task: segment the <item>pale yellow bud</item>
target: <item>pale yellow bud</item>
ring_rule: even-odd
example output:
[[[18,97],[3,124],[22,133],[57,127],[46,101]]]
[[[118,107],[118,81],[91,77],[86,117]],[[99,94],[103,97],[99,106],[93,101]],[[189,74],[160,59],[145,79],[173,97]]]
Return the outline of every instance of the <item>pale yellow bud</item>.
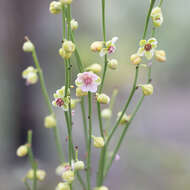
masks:
[[[18,148],[16,153],[18,157],[23,157],[27,155],[28,154],[28,150],[27,145],[22,145],[19,147]]]
[[[145,85],[140,85],[142,88],[143,93],[145,96],[152,95],[154,90],[153,86],[151,85],[153,84],[143,84]]]
[[[62,49],[67,53],[71,53],[75,51],[75,45],[72,41],[64,40],[63,44],[62,45]]]
[[[132,116],[129,116],[125,113],[122,117],[120,121],[121,126],[122,125],[128,122],[129,122],[129,121],[131,117]],[[117,114],[118,118],[119,119],[122,113],[123,112],[120,112]]]
[[[79,25],[78,22],[74,19],[72,19],[70,23],[71,25],[71,29],[73,30],[77,30]]]
[[[23,47],[22,48],[24,52],[30,52],[34,51],[34,47],[35,48],[32,42],[28,40],[29,41],[24,42]]]
[[[108,108],[107,109],[103,109],[101,113],[102,118],[106,119],[110,119],[112,115],[112,110]]]
[[[51,115],[46,116],[44,120],[44,126],[47,128],[52,128],[56,126],[56,121],[55,116],[51,114]]]
[[[166,54],[164,50],[158,50],[156,51],[155,52],[155,57],[157,61],[161,62],[165,62],[166,60]]]
[[[103,46],[103,41],[96,41],[92,43],[90,47],[91,50],[95,52],[100,52],[102,50]]]
[[[67,59],[68,59],[72,56],[72,52],[68,52],[64,51],[61,47],[59,50],[59,54],[62,58]]]
[[[140,64],[142,60],[140,56],[137,54],[132,54],[130,58],[131,63],[135,65],[136,65]]]
[[[154,8],[153,8],[151,13],[151,17],[153,17],[157,15],[162,13],[162,12],[160,7],[156,7]]]
[[[77,170],[84,170],[85,166],[83,161],[79,161],[79,160],[75,162],[74,165],[74,169]]]
[[[108,65],[110,69],[115,70],[118,68],[118,61],[116,59],[112,59],[108,61]]]
[[[83,92],[81,88],[77,87],[76,90],[76,96],[79,97],[85,96],[88,95],[88,92]]]
[[[84,70],[89,71],[91,71],[95,73],[100,73],[102,69],[102,66],[100,64],[96,63],[95,63],[91,65]]]
[[[109,104],[110,100],[109,96],[105,95],[107,94],[102,93],[100,94],[96,93],[96,97],[98,102],[102,104]]]
[[[70,190],[70,185],[69,184],[65,182],[66,183],[60,183],[57,185],[55,190]]]
[[[25,69],[22,73],[22,77],[25,79],[26,79],[27,84],[33,84],[37,83],[38,80],[37,69],[33,68],[35,67],[30,66],[29,67]]]
[[[152,20],[155,27],[158,27],[162,25],[163,21],[163,17],[162,12],[160,7],[156,7],[152,10],[151,14]]]
[[[102,186],[94,188],[94,190],[110,190],[105,186]]]
[[[69,171],[65,171],[62,175],[63,180],[69,183],[72,183],[75,177],[74,174],[75,173],[71,170],[67,170]]]
[[[105,143],[103,138],[101,137],[96,137],[92,136],[92,137],[94,141],[93,143],[94,147],[99,148],[105,147],[104,146]]]
[[[36,176],[39,181],[43,181],[44,180],[46,176],[46,172],[44,170],[38,169],[36,172]],[[34,170],[32,169],[30,169],[27,174],[26,176],[27,178],[32,180],[34,177]]]
[[[49,10],[51,14],[59,14],[61,12],[62,8],[62,4],[60,2],[56,1],[52,1],[49,6]]]
[[[61,3],[65,5],[71,4],[72,2],[72,0],[60,0]]]

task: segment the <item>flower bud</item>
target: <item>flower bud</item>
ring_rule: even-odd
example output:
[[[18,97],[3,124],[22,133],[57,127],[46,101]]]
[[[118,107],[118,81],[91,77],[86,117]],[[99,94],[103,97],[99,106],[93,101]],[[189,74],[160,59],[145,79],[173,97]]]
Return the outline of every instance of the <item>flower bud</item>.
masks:
[[[108,61],[108,65],[110,69],[115,70],[117,69],[118,65],[118,61],[116,59],[112,59]]]
[[[165,62],[166,60],[166,54],[164,50],[158,50],[156,51],[155,52],[155,57],[157,61],[161,62]]]
[[[38,80],[37,69],[33,68],[35,67],[30,66],[26,68],[22,73],[22,78],[26,79],[27,86],[28,85],[29,85],[37,83]]]
[[[60,0],[60,1],[63,5],[67,5],[72,3],[72,0]]]
[[[62,49],[67,53],[71,53],[75,51],[75,45],[72,41],[64,40],[63,44],[62,45]]]
[[[122,125],[128,122],[129,122],[130,118],[130,116],[129,116],[125,113],[122,117],[120,121],[121,126]],[[119,119],[122,113],[123,112],[120,112],[117,114],[118,118]]]
[[[102,186],[94,188],[94,190],[110,190],[105,186]]]
[[[36,172],[36,176],[39,181],[43,181],[44,180],[46,176],[46,172],[44,170],[38,169]],[[30,169],[27,174],[26,177],[29,179],[33,180],[34,176],[34,170],[32,169]]]
[[[74,19],[72,19],[70,23],[71,25],[71,29],[73,30],[77,30],[79,25],[78,22]]]
[[[24,52],[33,52],[34,48],[35,48],[33,44],[30,40],[28,40],[25,42],[24,43],[22,48]]]
[[[132,54],[130,58],[131,63],[135,65],[136,65],[140,64],[142,60],[140,56],[137,54]]]
[[[77,170],[84,170],[85,166],[83,161],[79,161],[79,160],[75,162],[74,163],[74,169]]]
[[[44,120],[44,126],[47,128],[52,128],[56,126],[56,120],[54,115],[52,114],[47,116],[46,116]]]
[[[63,180],[69,183],[72,183],[75,177],[74,174],[75,173],[71,170],[67,170],[69,171],[65,171],[62,175]]]
[[[100,94],[96,93],[96,97],[98,102],[102,104],[109,104],[110,100],[109,96],[105,95],[107,94],[102,93]]]
[[[104,109],[101,111],[101,114],[102,118],[106,119],[110,119],[112,115],[112,110],[108,108]]]
[[[100,52],[102,50],[104,42],[102,41],[96,41],[92,43],[90,47],[91,51],[96,52]]]
[[[62,8],[62,4],[60,2],[56,1],[52,1],[49,6],[49,10],[51,14],[59,14],[61,12]]]
[[[57,185],[55,190],[70,190],[70,185],[69,184],[65,182],[66,183],[60,183]]]
[[[59,54],[62,58],[67,59],[68,59],[72,56],[72,52],[68,52],[64,51],[61,47],[59,50]]]
[[[140,85],[142,89],[144,95],[147,96],[152,95],[154,90],[153,86],[151,85],[153,84],[143,84],[145,85]]]
[[[79,97],[85,96],[88,95],[88,92],[83,92],[81,88],[79,87],[77,87],[76,90],[76,96]]]
[[[155,27],[160,27],[163,22],[163,17],[162,12],[160,7],[156,7],[152,10],[151,14],[152,20]]]
[[[95,63],[91,65],[84,70],[89,71],[91,71],[95,73],[100,73],[102,69],[102,66],[100,64],[96,63]]]
[[[19,146],[16,153],[18,157],[23,157],[27,155],[28,154],[28,150],[27,145],[22,145],[20,146]]]
[[[103,138],[102,137],[98,137],[92,136],[92,137],[94,141],[93,143],[94,147],[99,148],[105,147],[104,146],[105,143]]]

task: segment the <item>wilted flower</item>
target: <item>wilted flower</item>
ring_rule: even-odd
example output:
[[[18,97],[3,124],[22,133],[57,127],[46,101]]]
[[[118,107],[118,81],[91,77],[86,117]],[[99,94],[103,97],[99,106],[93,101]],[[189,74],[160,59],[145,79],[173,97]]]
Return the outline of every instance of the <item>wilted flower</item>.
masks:
[[[113,37],[112,40],[108,41],[105,43],[105,47],[102,48],[100,52],[100,56],[103,56],[107,54],[107,53],[110,54],[114,53],[116,49],[115,43],[117,42],[118,38],[119,37]]]
[[[152,10],[151,14],[152,20],[155,27],[157,27],[161,26],[161,25],[163,22],[163,15],[160,7],[156,7]]]
[[[55,94],[54,92],[54,95],[53,95],[55,99],[52,103],[53,106],[54,104],[54,106],[62,108],[64,111],[68,111],[69,107],[69,104],[70,100],[69,96],[67,96],[65,98],[65,86],[63,87],[62,88],[57,90]],[[68,95],[70,94],[69,88],[68,90]]]
[[[51,14],[59,14],[60,13],[62,9],[62,5],[61,2],[56,1],[52,1],[49,6],[49,10]]]
[[[140,56],[144,56],[145,54],[145,56],[148,60],[152,59],[152,58],[154,54],[154,52],[157,46],[157,40],[155,38],[151,38],[147,41],[145,40],[141,40],[139,44],[140,45],[140,49],[139,47],[137,54]]]
[[[37,69],[36,69],[32,66],[30,66],[26,68],[22,73],[22,78],[26,79],[26,84],[29,85],[37,83],[38,79],[37,71],[38,73]]]
[[[80,73],[77,75],[77,79],[75,80],[75,84],[79,87],[80,87],[83,92],[96,92],[97,90],[98,85],[102,82],[101,81],[100,77],[95,74],[91,72],[82,72],[84,73]]]

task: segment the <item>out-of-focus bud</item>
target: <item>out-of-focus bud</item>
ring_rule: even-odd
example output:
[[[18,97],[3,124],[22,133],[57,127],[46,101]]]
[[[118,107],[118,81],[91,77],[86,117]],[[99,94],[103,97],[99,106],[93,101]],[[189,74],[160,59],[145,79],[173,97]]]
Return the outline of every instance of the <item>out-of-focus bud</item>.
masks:
[[[104,42],[102,41],[96,41],[92,43],[90,47],[91,51],[96,52],[100,52],[102,50]]]
[[[60,183],[57,185],[55,190],[70,190],[70,185],[69,184],[65,182],[66,183]]]
[[[85,96],[88,95],[88,92],[83,92],[81,88],[79,87],[77,87],[76,90],[76,96],[79,97]]]
[[[102,66],[100,64],[96,63],[95,63],[91,65],[84,70],[89,71],[91,71],[95,73],[100,73],[102,69]]]
[[[100,94],[96,93],[96,97],[98,102],[102,104],[109,104],[110,100],[109,96],[105,95],[107,94],[102,93]]]
[[[61,2],[56,1],[52,1],[49,6],[49,10],[51,14],[59,14],[60,13],[62,9],[62,5]]]
[[[28,150],[27,145],[23,145],[19,146],[16,152],[17,156],[19,157],[23,157],[27,155],[28,154]]]
[[[156,7],[152,10],[151,14],[152,20],[155,27],[160,27],[162,25],[163,21],[163,16],[162,11],[160,7]]]
[[[152,84],[146,84],[142,85],[138,85],[141,86],[143,93],[145,96],[148,96],[153,94],[154,89]]]
[[[130,58],[131,63],[135,65],[136,65],[140,64],[142,60],[140,56],[137,54],[132,54]]]
[[[25,42],[24,43],[22,48],[24,52],[32,52],[34,49],[35,48],[33,44],[30,40],[28,40]]]
[[[43,181],[44,180],[46,176],[46,172],[44,170],[38,169],[36,172],[36,176],[39,181]],[[26,176],[27,178],[32,180],[34,177],[34,170],[32,169],[30,169],[27,174]]]
[[[166,54],[164,50],[158,50],[156,51],[155,52],[155,57],[157,61],[161,62],[165,62],[166,60]]]
[[[106,119],[110,119],[112,115],[112,110],[108,108],[104,109],[103,109],[101,113],[102,118]]]
[[[44,126],[47,128],[52,128],[56,126],[56,120],[54,115],[52,114],[47,116],[46,116],[44,120]]]
[[[74,174],[75,173],[71,170],[67,170],[69,171],[65,171],[62,176],[63,180],[69,183],[72,183],[75,177]]]
[[[78,159],[75,163],[74,161],[74,169],[77,170],[84,170],[85,166],[84,162],[79,160]]]
[[[73,30],[77,30],[79,25],[78,22],[74,19],[72,19],[70,23],[71,25],[71,29]]]
[[[94,147],[99,148],[105,147],[104,146],[105,143],[103,138],[102,137],[98,137],[92,136],[92,137],[94,141],[93,143]]]
[[[75,50],[75,45],[72,41],[64,40],[63,45],[62,43],[62,48],[65,52],[70,53],[74,52]]]
[[[72,2],[72,0],[60,0],[61,3],[65,5],[71,4]]]
[[[102,186],[94,188],[94,190],[110,190],[105,186]]]
[[[116,59],[112,59],[108,61],[108,65],[110,69],[115,70],[118,68],[118,61]]]
[[[36,69],[32,66],[30,66],[26,68],[22,73],[22,78],[26,79],[26,84],[29,85],[37,83],[38,80],[37,69]]]
[[[122,125],[128,122],[129,122],[130,118],[130,116],[129,116],[125,113],[122,117],[120,121],[121,126]],[[123,112],[119,112],[117,115],[118,119],[119,119],[122,113]]]
[[[77,103],[81,101],[78,99],[71,99],[71,109],[74,109],[75,108]]]

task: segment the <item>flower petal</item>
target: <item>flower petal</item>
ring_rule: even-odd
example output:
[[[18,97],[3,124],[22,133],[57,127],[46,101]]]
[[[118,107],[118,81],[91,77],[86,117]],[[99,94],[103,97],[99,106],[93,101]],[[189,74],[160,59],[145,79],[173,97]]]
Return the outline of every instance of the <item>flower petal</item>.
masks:
[[[141,40],[139,43],[140,46],[143,47],[146,45],[146,40]]]

